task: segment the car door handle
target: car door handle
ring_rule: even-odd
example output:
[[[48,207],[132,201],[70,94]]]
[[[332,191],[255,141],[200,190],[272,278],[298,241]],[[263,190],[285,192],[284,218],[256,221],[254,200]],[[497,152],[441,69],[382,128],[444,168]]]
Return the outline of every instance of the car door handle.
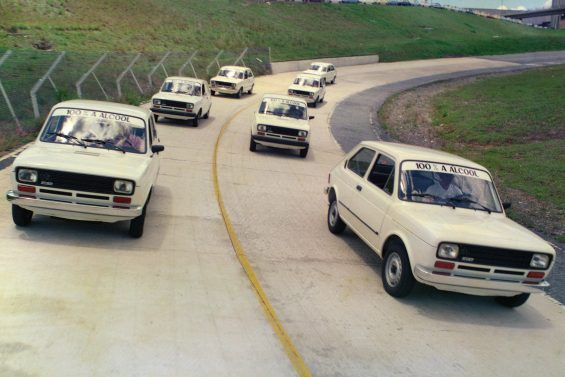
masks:
[[[358,191],[362,191],[362,186],[358,185],[357,184],[356,188]]]

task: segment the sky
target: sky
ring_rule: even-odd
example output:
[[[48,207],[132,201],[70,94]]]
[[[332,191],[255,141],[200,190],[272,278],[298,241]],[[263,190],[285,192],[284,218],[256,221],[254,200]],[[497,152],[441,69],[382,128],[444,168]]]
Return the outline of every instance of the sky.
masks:
[[[551,0],[432,0],[432,2],[437,2],[443,5],[451,5],[463,8],[488,8],[495,9],[503,6],[508,9],[537,9],[547,7],[551,5]]]

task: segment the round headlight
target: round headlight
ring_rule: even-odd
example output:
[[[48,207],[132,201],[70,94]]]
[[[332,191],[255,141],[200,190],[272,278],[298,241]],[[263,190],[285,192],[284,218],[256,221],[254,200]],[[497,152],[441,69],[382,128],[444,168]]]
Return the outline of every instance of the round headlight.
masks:
[[[537,268],[544,269],[548,267],[549,261],[549,256],[545,254],[534,254],[530,262],[530,266],[533,268]]]
[[[447,243],[442,243],[439,247],[437,252],[437,256],[441,258],[451,259],[455,259],[458,257],[459,253],[459,247],[457,244]]]
[[[31,183],[36,183],[38,179],[38,174],[36,170],[30,169],[23,169],[23,168],[18,170],[17,175],[18,181],[22,182]]]
[[[308,132],[306,131],[301,130],[299,131],[298,132],[298,136],[302,137],[306,137],[308,134]]]
[[[187,103],[186,106],[187,109],[189,110],[193,109],[194,105],[191,103]]]
[[[293,93],[293,90],[290,90],[289,88],[288,93],[290,95],[294,94]]]
[[[231,86],[232,88],[236,88],[236,84],[234,83],[232,83]]]
[[[132,194],[133,192],[134,184],[132,181],[120,180],[115,180],[114,185],[114,190],[116,193],[125,194]]]
[[[258,124],[260,125],[257,125],[257,130],[260,131],[266,132],[267,130],[267,126],[262,124]]]
[[[162,104],[161,103],[161,100],[159,99],[153,99],[153,104],[158,105]]]

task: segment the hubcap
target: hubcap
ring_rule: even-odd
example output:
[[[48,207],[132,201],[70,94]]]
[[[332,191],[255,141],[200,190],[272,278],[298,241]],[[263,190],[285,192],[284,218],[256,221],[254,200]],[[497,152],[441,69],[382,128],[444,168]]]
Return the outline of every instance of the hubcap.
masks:
[[[387,260],[385,268],[386,274],[386,280],[390,287],[394,287],[398,285],[401,279],[402,273],[402,262],[397,252],[391,252],[390,256]]]

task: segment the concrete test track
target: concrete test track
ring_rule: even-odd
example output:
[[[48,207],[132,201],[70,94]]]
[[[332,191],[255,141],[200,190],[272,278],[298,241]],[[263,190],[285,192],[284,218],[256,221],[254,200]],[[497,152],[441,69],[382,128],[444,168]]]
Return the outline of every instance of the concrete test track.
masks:
[[[423,77],[475,70],[512,68],[524,63],[484,58],[464,58],[380,64],[338,68],[338,84],[329,86],[325,103],[310,112],[317,117],[312,122],[312,142],[308,158],[302,159],[294,152],[259,147],[256,153],[248,152],[250,124],[262,92],[284,93],[294,73],[258,78],[253,95],[241,98],[215,97],[210,118],[196,128],[166,120],[157,125],[164,146],[160,175],[149,208],[144,237],[136,241],[127,237],[127,224],[103,224],[66,221],[37,216],[29,228],[16,228],[12,223],[8,201],[0,202],[0,376],[337,376],[525,376],[543,371],[544,376],[561,376],[565,367],[565,308],[542,295],[533,296],[525,305],[512,311],[497,305],[492,299],[443,292],[419,285],[408,299],[398,300],[387,295],[381,285],[379,258],[348,230],[341,238],[328,233],[325,222],[327,202],[323,192],[329,171],[344,154],[330,132],[329,122],[337,105],[355,94],[380,86]],[[255,278],[251,278],[234,249],[234,236]],[[0,191],[9,188],[9,169],[0,170]],[[276,315],[275,319],[265,316],[267,303]],[[267,302],[257,299],[259,284]],[[218,208],[218,197],[222,200],[224,213]],[[231,231],[226,231],[226,220],[231,224]]]

